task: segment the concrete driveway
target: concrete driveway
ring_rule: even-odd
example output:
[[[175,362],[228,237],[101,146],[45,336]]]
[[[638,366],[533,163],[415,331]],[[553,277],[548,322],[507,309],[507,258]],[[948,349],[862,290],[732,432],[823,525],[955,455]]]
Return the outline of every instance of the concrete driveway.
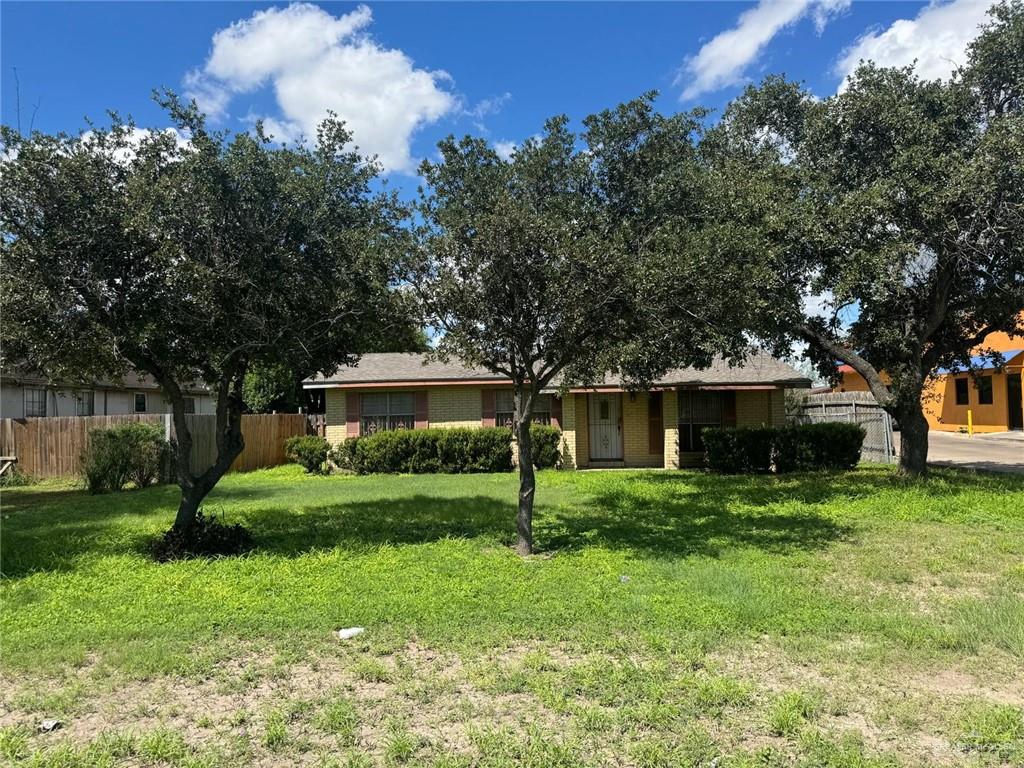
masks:
[[[972,437],[963,434],[939,431],[929,431],[929,452],[928,459],[930,464],[953,466],[991,471],[1024,473],[1024,431],[988,434],[976,434]]]

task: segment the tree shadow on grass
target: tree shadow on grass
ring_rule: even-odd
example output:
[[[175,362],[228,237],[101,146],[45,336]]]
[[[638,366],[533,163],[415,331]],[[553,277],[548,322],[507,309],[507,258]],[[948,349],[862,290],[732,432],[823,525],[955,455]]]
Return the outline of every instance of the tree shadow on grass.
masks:
[[[850,536],[852,529],[825,507],[833,502],[874,495],[897,484],[890,470],[773,477],[724,477],[700,473],[639,473],[627,476],[601,475],[541,476],[535,519],[536,544],[540,552],[572,551],[590,545],[668,558],[695,555],[717,556],[730,548],[751,547],[774,553],[818,549]],[[467,492],[477,489],[471,476],[411,494],[405,478],[366,478],[395,485],[377,498],[321,503],[297,495],[286,486],[254,487],[242,483],[220,486],[206,504],[209,512],[227,511],[228,522],[241,522],[253,532],[257,553],[291,556],[338,548],[360,551],[384,545],[408,546],[457,537],[508,546],[514,542],[515,494],[511,484],[492,495]],[[165,487],[92,498],[80,492],[39,493],[43,507],[31,510],[32,497],[22,496],[11,515],[5,503],[3,573],[8,579],[39,570],[73,570],[81,557],[145,553],[153,537],[169,523],[177,502],[177,488]],[[985,479],[949,470],[933,488],[937,495],[979,486]],[[996,480],[1004,490],[1024,489],[1024,482],[1003,478]],[[346,490],[329,479],[314,479],[329,484],[332,493]]]

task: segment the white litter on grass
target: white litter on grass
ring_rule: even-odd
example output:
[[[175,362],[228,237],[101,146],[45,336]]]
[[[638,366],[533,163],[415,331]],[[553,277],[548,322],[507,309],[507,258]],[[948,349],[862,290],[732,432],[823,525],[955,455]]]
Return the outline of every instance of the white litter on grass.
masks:
[[[39,732],[46,733],[51,732],[60,728],[62,724],[61,721],[54,719],[46,719],[41,722],[38,728]]]
[[[337,634],[340,640],[345,640],[353,638],[365,632],[364,627],[351,627],[349,628],[345,628],[338,630]]]

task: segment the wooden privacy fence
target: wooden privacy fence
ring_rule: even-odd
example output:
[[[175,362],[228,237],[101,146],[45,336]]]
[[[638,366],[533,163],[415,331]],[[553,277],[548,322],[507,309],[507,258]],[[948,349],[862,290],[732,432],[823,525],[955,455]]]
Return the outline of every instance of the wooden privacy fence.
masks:
[[[895,459],[892,419],[878,404],[869,392],[831,393],[805,394],[792,404],[789,415],[790,419],[796,423],[844,422],[859,424],[866,432],[861,454],[861,461],[892,463]]]
[[[113,416],[73,417],[54,417],[0,420],[0,455],[17,457],[19,470],[35,477],[57,477],[77,474],[80,470],[82,454],[87,445],[90,431],[132,422],[145,422],[161,426],[168,438],[175,438],[173,422],[169,414],[130,414]],[[307,434],[307,419],[305,414],[260,414],[242,416],[242,431],[246,447],[232,465],[229,471],[246,471],[286,463],[284,444],[288,437]],[[194,474],[203,471],[212,464],[216,456],[216,417],[212,415],[188,415],[187,419],[193,439],[192,468]]]

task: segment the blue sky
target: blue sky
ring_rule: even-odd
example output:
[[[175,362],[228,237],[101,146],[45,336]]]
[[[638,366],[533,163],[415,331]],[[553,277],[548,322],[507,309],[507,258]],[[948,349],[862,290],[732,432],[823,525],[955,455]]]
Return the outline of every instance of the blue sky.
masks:
[[[17,123],[16,98],[20,90],[20,125],[47,131],[83,129],[86,115],[102,122],[107,108],[132,115],[141,126],[161,128],[167,121],[149,98],[153,87],[165,86],[196,96],[213,115],[215,125],[246,131],[257,116],[266,120],[277,137],[291,138],[308,131],[329,107],[351,122],[361,148],[378,153],[398,186],[414,187],[416,161],[433,153],[436,140],[450,133],[481,133],[503,150],[539,131],[546,117],[564,112],[574,120],[652,89],[660,91],[660,109],[673,111],[699,105],[720,109],[747,83],[775,71],[806,82],[819,95],[833,94],[854,62],[864,55],[885,64],[906,64],[916,58],[923,74],[943,78],[959,60],[986,7],[975,0],[924,3],[831,0],[762,0],[756,3],[383,3],[379,4],[121,3],[3,3],[0,8],[2,27],[2,120]]]

